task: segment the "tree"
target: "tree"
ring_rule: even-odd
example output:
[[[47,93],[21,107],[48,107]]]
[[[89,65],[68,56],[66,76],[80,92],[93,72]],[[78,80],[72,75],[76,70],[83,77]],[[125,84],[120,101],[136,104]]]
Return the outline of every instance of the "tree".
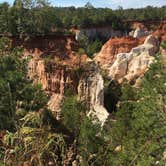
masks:
[[[19,48],[12,50],[8,49],[10,50],[6,53],[6,46],[10,46],[10,44],[6,44],[8,45],[5,45],[5,51],[1,52],[0,59],[0,113],[1,120],[0,125],[0,129],[2,129],[15,130],[18,124],[17,117],[16,113],[21,111],[26,114],[27,112],[32,111],[38,111],[45,106],[47,102],[47,98],[43,91],[39,85],[33,85],[31,81],[27,78],[27,67],[26,69],[27,64],[26,60],[22,59],[21,56],[21,51]],[[0,42],[7,41],[7,39],[2,39],[2,37]],[[3,45],[2,42],[0,45]]]
[[[82,156],[83,160],[82,164],[85,165],[92,165],[90,164],[95,163],[96,158],[98,158],[97,154],[100,150],[100,149],[104,143],[104,141],[102,137],[96,135],[100,132],[101,128],[102,127],[98,124],[93,124],[91,119],[87,117],[85,117],[82,122],[80,128],[80,130],[78,144],[80,155]]]
[[[76,98],[76,96],[67,96],[64,101],[62,107],[62,113],[63,119],[62,117],[63,123],[70,132],[74,133],[75,137],[77,137],[79,133],[81,120],[81,112],[79,111],[82,111],[80,105],[81,107],[81,103],[78,102]]]
[[[51,5],[50,4],[48,0],[15,0],[13,4],[13,6],[21,6],[26,9],[41,8],[47,6]]]
[[[89,2],[88,1],[85,5],[85,8],[89,9],[93,9],[95,7]]]
[[[5,2],[5,3],[0,4],[0,34],[3,34],[9,32],[9,28],[8,25],[9,27],[8,22],[8,16],[9,4]]]
[[[161,43],[161,47],[166,50],[166,40],[165,40]]]
[[[142,166],[150,165],[154,165],[157,161],[162,166],[164,162],[163,155],[165,148],[164,142],[166,141],[165,136],[166,131],[165,128],[165,123],[166,115],[164,105],[166,104],[165,97],[166,92],[165,88],[164,81],[166,77],[166,62],[159,58],[158,57],[158,61],[151,66],[149,70],[145,75],[143,79],[141,87],[138,89],[128,85],[124,85],[122,89],[122,94],[117,113],[113,114],[116,118],[116,122],[112,122],[111,134],[110,139],[111,143],[109,149],[109,150],[114,152],[112,153],[107,153],[109,160],[107,160],[107,165],[144,165]]]

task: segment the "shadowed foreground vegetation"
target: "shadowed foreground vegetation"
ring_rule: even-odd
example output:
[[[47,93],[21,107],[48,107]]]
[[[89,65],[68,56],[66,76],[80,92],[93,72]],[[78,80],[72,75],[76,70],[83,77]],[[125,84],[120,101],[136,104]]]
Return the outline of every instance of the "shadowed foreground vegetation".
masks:
[[[152,64],[149,70],[145,75],[139,88],[135,88],[130,85],[124,83],[121,87],[118,99],[118,103],[116,108],[116,112],[112,113],[111,117],[101,131],[100,125],[91,123],[91,118],[86,116],[86,108],[84,104],[77,101],[77,94],[68,94],[65,96],[62,108],[62,119],[59,121],[56,120],[50,110],[47,109],[46,104],[48,100],[40,85],[34,85],[27,77],[27,60],[21,58],[21,49],[17,48],[11,49],[9,40],[5,38],[1,38],[0,45],[0,129],[1,133],[0,146],[0,165],[8,165],[10,166],[26,164],[37,166],[41,165],[58,165],[67,166],[73,163],[84,166],[99,166],[103,165],[108,166],[112,165],[116,166],[125,165],[136,165],[147,166],[159,164],[160,166],[164,166],[165,161],[166,139],[166,107],[166,61],[159,56],[154,64]],[[117,96],[114,97],[114,93],[109,94],[110,87],[106,88],[107,93],[107,104],[109,99],[112,102],[117,101]],[[111,87],[112,91],[119,91],[119,89]],[[116,84],[109,84],[116,87]]]

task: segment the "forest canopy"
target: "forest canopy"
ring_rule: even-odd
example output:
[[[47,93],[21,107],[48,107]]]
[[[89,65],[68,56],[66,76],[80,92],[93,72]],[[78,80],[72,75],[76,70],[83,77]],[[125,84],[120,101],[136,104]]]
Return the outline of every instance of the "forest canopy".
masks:
[[[5,34],[25,36],[28,35],[45,35],[57,32],[58,31],[64,31],[65,29],[69,29],[73,27],[75,28],[104,25],[111,25],[115,29],[120,29],[125,28],[123,21],[128,20],[162,20],[166,19],[166,6],[160,7],[155,7],[149,6],[145,8],[135,9],[124,9],[120,6],[117,10],[113,10],[109,8],[95,8],[92,4],[88,3],[83,7],[77,8],[73,6],[69,7],[56,7],[52,6],[48,1],[44,0],[40,1],[36,0],[15,0],[12,6],[11,6],[6,2],[0,4],[0,34],[3,35]]]

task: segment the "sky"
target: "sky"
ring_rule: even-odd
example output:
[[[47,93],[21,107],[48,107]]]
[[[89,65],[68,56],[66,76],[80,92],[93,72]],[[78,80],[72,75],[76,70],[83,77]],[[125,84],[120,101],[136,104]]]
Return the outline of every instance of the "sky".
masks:
[[[148,6],[148,5],[153,6],[161,6],[166,5],[166,0],[49,0],[52,4],[59,7],[66,6],[74,6],[78,7],[83,6],[89,1],[93,6],[98,7],[106,7],[114,9],[118,8],[118,6],[122,6],[124,8],[138,8]],[[13,2],[13,0],[0,0],[0,3],[5,1],[10,3],[11,5]]]

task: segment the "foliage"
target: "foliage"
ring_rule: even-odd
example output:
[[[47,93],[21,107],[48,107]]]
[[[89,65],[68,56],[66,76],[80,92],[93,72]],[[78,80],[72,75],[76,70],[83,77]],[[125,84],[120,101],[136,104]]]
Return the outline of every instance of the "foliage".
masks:
[[[166,11],[165,13],[166,6],[160,7],[158,7],[148,6],[144,8],[132,9],[134,8],[126,9],[124,11],[124,9],[120,7],[117,11],[116,9],[115,12],[120,19],[127,20],[134,20],[138,21],[138,20],[142,21],[151,20],[162,20],[166,19]]]
[[[99,124],[93,124],[90,118],[86,116],[86,111],[85,107],[83,103],[78,102],[75,96],[68,96],[64,101],[62,108],[62,117],[63,115],[62,121],[66,127],[67,128],[73,133],[74,133],[74,138],[77,144],[76,145],[77,152],[82,158],[82,165],[88,165],[92,163],[94,159],[93,155],[95,155],[99,150],[100,146],[104,141],[101,137],[96,134],[99,133],[101,129]]]
[[[36,119],[36,115],[38,117],[42,117],[43,113],[42,111],[39,115],[39,113],[33,113],[31,112],[27,114],[27,115],[23,120],[22,118],[23,124],[23,126],[15,133],[11,133],[9,132],[6,134],[3,142],[6,148],[5,147],[4,163],[8,165],[18,165],[27,163],[29,165],[46,165],[50,162],[54,164],[63,165],[66,149],[66,145],[65,140],[63,135],[56,132],[51,131],[49,126],[47,123],[45,127],[43,125],[39,127],[36,123],[41,124],[41,118]]]
[[[84,7],[77,8],[73,7],[55,7],[51,6],[49,2],[45,0],[16,0],[11,7],[7,2],[5,2],[0,4],[0,35],[18,35],[22,38],[23,36],[42,35],[46,35],[54,33],[61,31],[62,32],[74,27],[80,28],[97,26],[102,25],[111,25],[113,29],[118,30],[128,30],[128,26],[121,20],[137,20],[141,21],[148,20],[162,20],[166,19],[166,6],[156,8],[158,7],[147,6],[146,8],[132,9],[124,9],[120,6],[118,10],[114,10],[107,8],[95,8],[92,4],[88,2]]]
[[[0,39],[0,52],[1,56],[5,54],[9,54],[7,53],[9,52],[11,47],[11,43],[10,39],[6,38],[7,37],[3,37],[1,38]]]
[[[6,3],[2,3],[0,6],[0,24],[0,34],[7,34],[18,35],[21,37],[28,35],[44,35],[54,33],[55,31],[57,32],[62,29],[68,29],[72,27],[85,27],[91,25],[99,25],[105,23],[110,23],[115,22],[120,23],[120,20],[116,16],[111,9],[101,9],[103,8],[98,9],[94,8],[90,3],[86,3],[85,7],[79,8],[72,7],[64,8],[52,7],[47,1],[29,0],[17,0],[13,3],[13,7]]]
[[[96,36],[96,37],[92,39],[87,37],[88,36],[82,35],[80,36],[78,41],[80,45],[80,50],[79,48],[78,53],[79,55],[86,54],[90,57],[92,58],[95,54],[96,53],[98,53],[101,49],[102,46],[106,40],[103,38],[99,36]]]
[[[117,113],[114,113],[114,117],[116,117],[116,121],[111,122],[111,130],[110,139],[111,143],[109,148],[112,153],[107,153],[108,160],[106,165],[140,165],[144,166],[149,165],[154,165],[159,162],[160,165],[164,165],[163,156],[163,152],[165,151],[166,135],[165,136],[166,130],[165,126],[166,112],[165,108],[166,102],[166,90],[165,86],[166,72],[166,61],[158,57],[158,61],[151,66],[149,70],[145,75],[142,81],[142,85],[138,90],[129,85],[125,84],[122,89],[122,94]]]
[[[96,39],[88,44],[87,51],[87,55],[90,55],[88,56],[92,57],[96,54],[94,53],[98,53],[101,49],[102,45],[103,47],[104,42],[97,38],[98,39]]]
[[[111,165],[115,166],[124,165],[135,165],[139,166],[158,165],[164,166],[165,159],[163,158],[163,154],[166,148],[166,106],[166,61],[159,56],[156,63],[152,64],[149,70],[145,75],[139,88],[137,88],[125,83],[120,88],[117,82],[109,82],[105,87],[105,106],[109,111],[113,111],[110,120],[102,131],[100,127],[97,123],[92,122],[91,118],[86,116],[87,112],[85,104],[77,101],[77,96],[73,93],[66,95],[62,104],[62,119],[58,123],[51,111],[47,109],[47,98],[40,85],[32,84],[32,81],[27,78],[27,60],[21,57],[23,51],[19,48],[12,49],[10,40],[6,38],[0,38],[0,130],[6,131],[5,137],[0,138],[0,164],[11,165],[47,165],[48,163],[60,165],[71,165],[73,161],[80,157],[79,164],[100,166],[101,165]],[[136,19],[141,20],[153,18],[154,19],[161,19],[166,18],[165,7],[159,8],[148,7],[143,9],[130,9],[124,10],[120,7],[116,12],[109,9],[96,9],[88,2],[84,8],[62,8],[50,7],[46,1],[24,1],[16,0],[11,8],[7,3],[0,4],[0,33],[3,34],[9,33],[22,36],[27,35],[47,34],[52,33],[52,28],[84,27],[92,25],[96,26],[102,23],[106,23],[111,24],[114,29],[121,29],[121,19]],[[84,52],[92,57],[101,47],[103,40],[99,37],[91,40],[84,36],[79,40],[81,48],[80,55]],[[73,70],[73,77],[79,78],[83,71],[80,67]],[[165,49],[165,41],[160,45]],[[46,63],[50,63],[50,59],[46,59]],[[70,164],[65,164],[67,160]]]
[[[95,161],[92,161],[96,158],[94,157],[99,150],[100,150],[100,146],[103,144],[104,140],[101,137],[97,135],[100,131],[101,129],[99,124],[93,124],[91,120],[89,118],[85,117],[83,120],[81,125],[80,126],[80,130],[78,142],[79,152],[80,150],[80,155],[82,156],[83,160],[82,164],[85,165],[90,165]]]
[[[76,134],[74,135],[77,136],[80,126],[80,122],[82,121],[81,116],[81,115],[80,111],[82,110],[81,107],[82,109],[82,104],[77,101],[76,96],[70,96],[66,97],[63,103],[62,108],[63,123],[69,130],[70,131]],[[85,112],[81,112],[83,113],[85,114]]]
[[[79,56],[80,55],[84,55],[86,52],[84,48],[79,48],[78,51]]]
[[[1,121],[0,122],[0,129],[4,129],[13,130],[17,127],[17,117],[16,112],[21,110],[26,112],[31,111],[37,111],[45,106],[47,102],[47,98],[42,89],[40,85],[32,85],[32,83],[27,77],[27,71],[26,67],[28,62],[20,57],[21,53],[19,48],[6,52],[8,44],[6,42],[7,40],[1,38],[1,42],[2,42],[6,43],[4,45],[5,47],[2,52],[1,50],[0,61],[0,112]],[[4,44],[0,44],[1,47]]]
[[[28,79],[27,74],[27,60],[22,57],[22,52],[20,48],[16,48],[12,49],[10,44],[10,40],[6,38],[0,38],[0,47],[1,51],[0,58],[0,121],[0,163],[7,165],[20,165],[27,163],[31,165],[45,165],[49,162],[63,164],[66,147],[64,136],[58,132],[58,127],[55,129],[56,126],[60,126],[55,118],[54,118],[52,113],[46,108],[47,98],[40,85],[32,84],[32,81]]]
[[[161,43],[161,47],[165,50],[166,50],[166,40],[165,40]]]
[[[124,30],[128,29],[126,25],[120,20],[164,20],[166,17],[165,6],[159,8],[155,7],[149,6],[145,8],[133,9],[124,9],[120,6],[119,9],[113,11],[112,9],[106,8],[97,8],[93,7],[93,5],[88,2],[84,7],[77,8],[73,7],[66,7],[64,8],[51,6],[49,2],[44,0],[40,1],[36,0],[15,0],[12,6],[5,2],[0,4],[0,34],[7,34],[18,35],[21,37],[28,35],[42,35],[51,34],[60,30],[62,31],[74,27],[80,28],[81,27],[97,26],[102,24],[108,25],[112,25],[112,29]]]

